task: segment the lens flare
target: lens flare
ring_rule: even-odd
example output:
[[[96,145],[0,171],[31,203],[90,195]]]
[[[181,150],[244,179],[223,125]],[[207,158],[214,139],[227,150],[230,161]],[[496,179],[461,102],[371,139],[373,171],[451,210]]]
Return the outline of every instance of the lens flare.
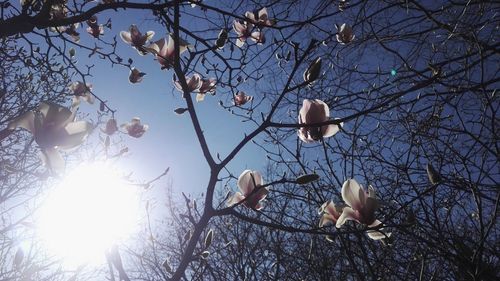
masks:
[[[97,162],[80,165],[67,175],[59,185],[50,190],[38,213],[37,227],[42,244],[49,254],[62,259],[64,263],[73,266],[85,264],[99,264],[105,261],[104,251],[116,243],[124,239],[137,229],[139,218],[139,197],[135,187],[126,184],[113,168],[104,163]]]

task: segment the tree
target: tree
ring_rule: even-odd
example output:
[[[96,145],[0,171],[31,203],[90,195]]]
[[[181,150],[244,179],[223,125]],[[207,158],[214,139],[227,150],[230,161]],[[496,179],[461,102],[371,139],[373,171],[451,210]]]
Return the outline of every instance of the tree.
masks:
[[[161,72],[166,78],[173,77],[173,85],[184,105],[174,110],[182,118],[189,118],[201,150],[200,158],[207,163],[209,179],[199,199],[185,194],[179,201],[170,193],[170,215],[163,224],[149,218],[147,230],[138,236],[137,245],[127,245],[120,251],[125,267],[109,264],[120,272],[119,279],[160,280],[333,280],[341,279],[420,280],[490,280],[498,278],[498,179],[498,50],[495,10],[496,3],[485,1],[452,2],[410,1],[222,1],[39,1],[3,2],[0,33],[2,40],[1,130],[2,159],[0,204],[7,207],[17,202],[16,195],[27,196],[26,205],[36,201],[37,191],[57,172],[48,160],[49,174],[40,164],[33,141],[43,148],[35,132],[32,137],[15,128],[12,121],[45,101],[62,104],[72,95],[72,109],[77,109],[81,99],[98,101],[100,109],[95,126],[108,122],[103,133],[105,158],[119,157],[124,153],[108,154],[111,136],[117,128],[114,108],[89,86],[95,66],[90,63],[82,69],[76,58],[107,61],[112,66],[129,68],[131,83],[141,83],[145,74],[135,67],[135,61],[156,59],[159,65],[145,72]],[[218,133],[207,129],[205,112],[199,110],[199,104],[210,98],[218,98],[220,106],[209,112],[227,111],[229,117],[246,123],[244,136],[225,153],[215,153],[210,138]],[[264,165],[243,171],[231,169],[243,149],[254,146],[269,159]],[[162,33],[144,30],[129,16],[135,10],[145,11]],[[141,137],[148,129],[136,119],[123,128],[131,137]],[[26,220],[22,217],[1,226],[9,236]],[[121,45],[137,50],[128,61],[120,52]],[[119,20],[131,26],[128,31],[116,31],[111,25]],[[4,252],[15,260],[15,248],[8,238]],[[8,210],[1,216],[16,217]],[[49,280],[55,276],[37,272]],[[18,276],[7,270],[4,277]],[[116,249],[108,255],[119,255]],[[85,33],[78,24],[86,25]]]

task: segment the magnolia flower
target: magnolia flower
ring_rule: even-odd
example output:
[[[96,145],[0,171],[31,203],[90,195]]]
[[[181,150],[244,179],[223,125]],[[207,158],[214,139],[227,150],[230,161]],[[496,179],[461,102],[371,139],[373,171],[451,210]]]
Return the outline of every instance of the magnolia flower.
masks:
[[[367,230],[366,232],[369,238],[373,239],[374,240],[378,240],[387,238],[391,236],[391,234],[392,233],[383,231],[384,228],[380,228],[377,230]],[[376,220],[370,225],[369,226],[370,228],[379,226],[379,225],[383,223],[378,220]]]
[[[92,88],[92,84],[85,84],[82,82],[72,82],[68,87],[71,92],[73,95],[73,106],[79,105],[82,99],[90,104],[94,103],[95,99],[91,92]]]
[[[88,21],[87,19],[87,24],[89,25],[86,30],[91,35],[96,38],[99,38],[99,36],[104,34],[104,28],[102,24],[98,24],[97,16],[93,15]]]
[[[245,13],[245,17],[248,18],[251,23],[260,26],[272,26],[273,22],[268,18],[268,13],[266,8],[264,7],[256,13],[255,13],[248,11]]]
[[[118,131],[117,123],[116,119],[112,118],[110,118],[106,123],[105,127],[103,130],[101,127],[101,131],[106,134],[108,135],[112,135],[117,131]]]
[[[133,67],[130,71],[129,76],[129,82],[133,84],[142,82],[143,78],[143,77],[147,74],[142,72],[136,68]]]
[[[173,65],[175,57],[174,46],[174,41],[169,34],[168,39],[164,38],[159,40],[152,44],[147,47],[149,51],[155,54],[156,57],[161,66],[162,69],[170,69]],[[181,54],[187,50],[189,45],[187,42],[179,38],[179,54]]]
[[[135,117],[133,118],[132,118],[131,122],[122,125],[122,126],[127,132],[131,137],[138,138],[142,136],[148,129],[148,125],[142,124],[141,125],[140,118],[136,117]]]
[[[263,208],[261,201],[266,197],[268,193],[268,188],[262,187],[263,181],[261,174],[257,171],[246,170],[239,176],[237,184],[241,192],[236,192],[233,197],[230,201],[228,205],[231,206],[240,202],[247,207],[255,210],[259,210]]]
[[[64,4],[54,4],[56,5],[52,5],[50,11],[49,16],[50,20],[57,20],[65,18],[67,14],[68,10]],[[66,26],[58,26],[56,27],[51,27],[48,29],[52,32],[65,32],[67,28]]]
[[[335,224],[340,216],[342,212],[343,207],[339,206],[336,206],[334,202],[332,201],[327,201],[320,207],[319,214],[322,214],[322,216],[319,223],[319,226],[322,227],[329,224]]]
[[[315,61],[311,63],[304,73],[303,76],[303,78],[305,82],[310,84],[316,80],[319,76],[321,69],[321,59],[319,56]]]
[[[32,133],[36,142],[41,149],[42,154],[41,156],[42,160],[48,168],[54,172],[61,172],[64,168],[64,161],[57,149],[62,149],[66,150],[74,148],[81,144],[92,130],[92,125],[85,121],[74,121],[75,117],[75,112],[52,102],[41,102],[35,110],[29,111],[20,116],[9,123],[8,128],[12,130],[18,128],[26,129]]]
[[[355,36],[353,33],[352,27],[349,25],[345,23],[338,28],[338,33],[336,34],[336,38],[339,43],[342,44],[347,44],[354,40]]]
[[[344,201],[348,206],[344,207],[343,211],[336,223],[336,227],[339,228],[348,220],[354,220],[361,224],[371,225],[376,222],[375,216],[375,212],[378,207],[378,202],[375,196],[375,189],[370,185],[367,193],[354,179],[350,179],[345,181],[342,187],[341,193]]]
[[[241,91],[234,95],[234,104],[237,106],[241,106],[245,104],[253,99],[253,97],[251,96],[246,95],[245,92]]]
[[[236,45],[241,48],[244,44],[246,40],[246,39],[250,38],[255,42],[259,44],[261,44],[265,43],[265,39],[264,34],[260,31],[253,31],[254,27],[254,24],[245,21],[241,21],[235,20],[233,24],[233,28],[238,35],[238,38],[236,42]]]
[[[202,79],[200,75],[195,73],[192,77],[186,78],[187,88],[187,92],[189,93],[193,92],[201,87],[202,83]],[[175,80],[174,85],[179,91],[184,92],[180,82]]]
[[[80,39],[80,34],[77,30],[77,29],[80,25],[80,23],[75,23],[66,28],[64,32],[70,36],[71,36],[72,40],[76,43],[78,43]]]
[[[216,80],[215,78],[211,78],[209,79],[202,79],[201,81],[201,85],[198,90],[198,95],[197,93],[196,99],[198,102],[201,101],[203,101],[205,97],[205,94],[209,93],[213,95],[215,94],[216,86]]]
[[[150,31],[146,32],[147,33],[143,35],[139,30],[136,25],[132,24],[130,27],[128,32],[126,31],[121,31],[120,34],[121,39],[126,43],[130,45],[136,49],[140,55],[146,55],[147,51],[144,47],[147,41],[151,40],[155,33],[154,31]]]
[[[320,123],[324,122],[329,121],[329,108],[327,104],[320,100],[310,100],[306,99],[303,101],[303,105],[300,110],[298,120],[300,124],[311,124]],[[332,124],[315,127],[301,127],[298,131],[299,138],[304,142],[308,143],[320,140],[323,138],[330,137],[336,134],[339,130],[343,123],[339,125]]]

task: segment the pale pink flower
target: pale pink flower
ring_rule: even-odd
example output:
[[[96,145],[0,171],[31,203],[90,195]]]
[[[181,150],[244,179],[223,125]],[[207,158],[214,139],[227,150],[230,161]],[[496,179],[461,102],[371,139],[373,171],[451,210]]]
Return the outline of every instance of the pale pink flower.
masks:
[[[246,21],[243,21],[235,20],[233,24],[233,28],[237,34],[238,38],[236,42],[236,45],[241,48],[245,43],[245,42],[248,38],[252,39],[255,43],[261,44],[265,43],[265,39],[264,35],[265,34],[260,31],[256,30],[257,31],[253,31],[255,26],[251,23]]]
[[[319,213],[323,215],[322,216],[319,223],[319,226],[322,227],[329,224],[335,224],[340,216],[342,212],[343,207],[341,206],[336,206],[334,202],[332,201],[326,201],[321,207],[319,211]]]
[[[80,39],[80,34],[77,30],[77,29],[80,25],[80,23],[75,23],[66,28],[64,32],[70,36],[74,42],[78,43]]]
[[[89,104],[93,104],[95,100],[95,99],[91,92],[92,90],[92,84],[87,83],[87,84],[82,83],[84,82],[80,82],[76,81],[78,82],[72,82],[68,87],[70,91],[73,95],[73,106],[79,105],[81,101],[82,100],[88,102]]]
[[[268,193],[269,192],[267,188],[263,187],[263,180],[261,174],[257,171],[246,170],[239,176],[237,184],[241,192],[236,192],[227,205],[231,206],[240,202],[244,202],[242,204],[247,207],[255,210],[259,210],[263,208],[261,201],[265,199]]]
[[[173,66],[175,58],[174,45],[174,41],[169,34],[168,39],[163,38],[148,46],[147,48],[150,52],[154,53],[157,59],[160,64],[162,69],[169,69]],[[179,54],[181,54],[187,50],[189,45],[190,44],[180,38],[179,43]]]
[[[246,95],[245,92],[241,91],[234,95],[234,104],[237,106],[241,106],[245,104],[253,99],[253,97],[251,96]]]
[[[36,142],[41,149],[41,158],[45,165],[51,170],[56,173],[61,172],[64,168],[64,161],[57,149],[69,150],[77,147],[82,143],[93,128],[91,124],[85,121],[75,121],[75,111],[70,111],[69,109],[54,103],[46,101],[47,102],[41,102],[35,110],[29,111],[11,121],[8,125],[8,129],[13,130],[17,128],[22,128],[31,132]]]
[[[348,206],[344,207],[343,211],[336,223],[336,227],[339,228],[348,220],[354,220],[361,224],[371,225],[376,222],[375,213],[378,207],[378,202],[375,195],[375,191],[373,187],[369,185],[368,192],[363,189],[354,179],[350,179],[345,181],[342,187],[341,193],[344,201]]]
[[[190,77],[186,77],[187,88],[187,92],[191,93],[200,88],[202,84],[202,79],[200,75],[195,73]],[[179,90],[180,92],[184,92],[184,91],[179,81],[174,81],[174,84],[178,91]]]
[[[136,117],[135,117],[133,118],[132,118],[131,122],[121,125],[122,129],[123,127],[131,137],[138,138],[142,136],[148,129],[148,125],[142,124],[141,123],[140,118]]]
[[[298,120],[300,124],[311,124],[320,123],[324,122],[329,121],[329,108],[327,104],[320,100],[310,100],[306,99],[303,101],[303,105],[300,110]],[[331,124],[315,127],[302,127],[298,130],[298,134],[300,139],[305,142],[312,142],[320,140],[324,138],[334,136],[339,130],[339,125]],[[344,125],[342,122],[340,126]]]
[[[214,78],[211,78],[207,79],[202,79],[201,82],[202,82],[201,85],[198,90],[198,95],[197,93],[196,99],[198,102],[204,100],[205,94],[209,93],[213,95],[215,94],[216,88],[216,79]]]
[[[142,72],[136,68],[133,67],[130,71],[129,76],[129,82],[133,84],[134,84],[142,82],[143,78],[143,77],[147,74]]]
[[[335,224],[339,218],[342,213],[343,206],[338,206],[330,200],[324,203],[319,210],[319,214],[322,214],[321,218],[319,222],[319,227],[322,227],[329,224]]]
[[[345,23],[338,28],[338,33],[336,34],[336,38],[339,43],[342,44],[347,44],[354,40],[355,36],[353,33],[352,27],[349,25]]]
[[[140,55],[146,55],[147,51],[144,46],[145,45],[147,41],[151,40],[155,33],[154,31],[150,31],[146,32],[147,33],[143,35],[139,30],[136,25],[132,24],[129,29],[129,31],[121,31],[120,34],[121,39],[126,43],[130,45],[136,49]]]
[[[87,21],[88,26],[86,30],[87,30],[87,32],[95,38],[99,38],[99,36],[104,34],[104,28],[102,24],[98,24],[98,21],[97,16],[94,15],[88,20]]]
[[[268,26],[272,26],[275,24],[269,19],[268,15],[267,8],[264,7],[256,13],[255,13],[248,11],[245,13],[245,17],[248,18],[251,23],[257,25],[261,27]]]

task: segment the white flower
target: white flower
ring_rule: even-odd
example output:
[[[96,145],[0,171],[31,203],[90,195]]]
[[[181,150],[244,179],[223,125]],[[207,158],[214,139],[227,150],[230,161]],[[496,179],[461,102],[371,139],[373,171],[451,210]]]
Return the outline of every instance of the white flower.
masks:
[[[187,90],[189,93],[193,92],[201,87],[202,83],[202,79],[200,75],[195,73],[190,77],[186,77],[187,89]],[[179,90],[180,92],[184,92],[182,88],[181,83],[178,81],[174,81],[174,84],[178,91]]]
[[[341,193],[344,201],[347,205],[344,209],[335,226],[339,228],[348,220],[354,220],[361,224],[372,225],[375,221],[375,212],[378,207],[378,202],[375,196],[375,189],[370,185],[367,193],[354,179],[350,179],[345,181],[342,187]]]
[[[245,104],[253,99],[253,97],[251,96],[246,95],[245,92],[241,91],[234,95],[234,104],[237,106],[241,106]]]
[[[41,147],[42,159],[47,167],[54,172],[59,173],[64,169],[64,161],[58,151],[58,149],[68,150],[79,146],[85,139],[92,130],[92,125],[85,121],[74,121],[75,117],[75,113],[66,108],[51,102],[41,102],[35,110],[27,112],[10,122],[7,129],[23,128],[31,132],[37,144]]]
[[[138,138],[140,137],[148,130],[149,126],[144,124],[141,124],[140,118],[136,117],[135,117],[133,118],[132,118],[131,122],[124,124],[121,125],[127,132],[131,137]]]
[[[324,122],[329,121],[329,108],[327,104],[320,100],[310,100],[306,99],[303,101],[303,105],[300,110],[298,120],[300,124],[311,124],[320,123]],[[305,142],[312,142],[320,140],[323,138],[330,137],[336,134],[339,130],[339,125],[330,124],[316,127],[302,127],[298,130],[298,134],[300,139]],[[342,122],[340,126],[344,125]]]
[[[88,102],[89,104],[93,104],[95,100],[95,99],[91,92],[92,90],[92,84],[86,83],[88,84],[84,84],[83,82],[76,81],[78,82],[72,82],[68,87],[68,88],[73,95],[73,106],[79,105],[81,101],[82,100]]]
[[[175,58],[174,45],[174,41],[169,34],[168,39],[163,38],[148,46],[147,48],[150,52],[154,53],[157,59],[160,64],[162,69],[169,69],[173,66]],[[187,50],[190,44],[180,38],[179,43],[179,54],[181,54]]]
[[[140,55],[144,55],[147,54],[147,50],[144,47],[147,41],[151,40],[154,35],[154,31],[150,31],[146,32],[147,33],[143,35],[139,30],[136,25],[132,24],[129,29],[129,31],[121,31],[120,34],[121,39],[126,43],[130,45],[136,49]]]
[[[342,206],[338,206],[332,201],[326,201],[321,207],[318,214],[322,214],[322,216],[319,223],[319,226],[322,227],[329,224],[335,224],[340,216],[342,212],[343,207]]]
[[[263,208],[261,201],[264,200],[268,193],[269,192],[267,188],[263,187],[263,180],[261,174],[257,171],[246,170],[239,176],[237,184],[241,192],[236,192],[232,198],[227,205],[231,206],[240,202],[244,202],[242,204],[247,207],[255,210],[259,210]]]

